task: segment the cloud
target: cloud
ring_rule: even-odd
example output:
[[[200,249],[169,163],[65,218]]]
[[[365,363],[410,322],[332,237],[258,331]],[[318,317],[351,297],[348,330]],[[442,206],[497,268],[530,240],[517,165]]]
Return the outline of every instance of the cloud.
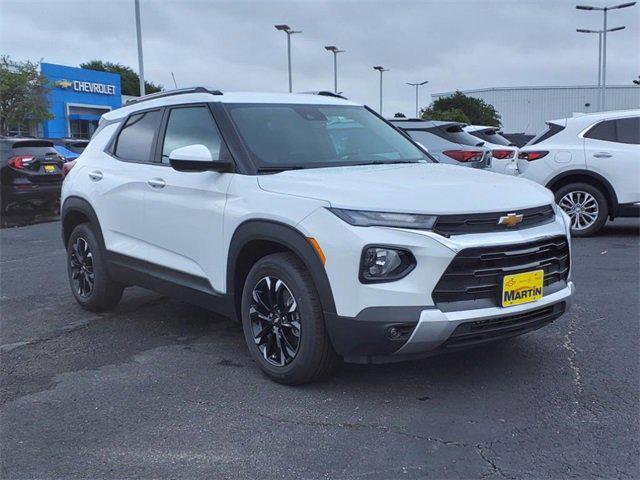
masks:
[[[389,116],[398,110],[410,114],[414,111],[414,90],[404,82],[430,81],[421,91],[421,105],[427,104],[431,92],[498,86],[586,84],[595,83],[597,67],[597,36],[575,33],[576,27],[601,29],[602,13],[575,10],[575,1],[237,1],[175,1],[141,0],[145,74],[150,81],[172,87],[171,71],[175,73],[179,86],[204,84],[228,90],[286,91],[287,87],[286,36],[272,27],[283,22],[304,32],[292,37],[294,91],[333,89],[333,55],[324,50],[324,45],[334,44],[347,51],[339,56],[339,89],[353,100],[378,106],[378,75],[371,66],[381,64],[391,70],[384,74],[384,110]],[[2,52],[18,59],[44,60],[73,66],[91,59],[115,61],[137,68],[137,58],[133,0],[27,1],[0,0],[0,40]],[[640,6],[609,13],[610,26],[626,25],[627,29],[609,36],[607,79],[610,84],[628,84],[640,74]]]

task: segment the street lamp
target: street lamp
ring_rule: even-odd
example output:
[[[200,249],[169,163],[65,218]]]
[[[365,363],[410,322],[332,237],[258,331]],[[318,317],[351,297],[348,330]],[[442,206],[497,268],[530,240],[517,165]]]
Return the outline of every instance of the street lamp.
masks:
[[[599,42],[598,46],[598,99],[597,105],[599,112],[601,109],[601,104],[600,106],[601,98],[602,64],[602,37],[604,32],[603,30],[575,29],[579,33],[597,33]],[[608,32],[623,30],[625,27],[623,26],[610,29],[608,29]]]
[[[325,46],[324,48],[328,51],[332,52],[334,56],[334,93],[338,94],[337,77],[337,54],[345,52],[345,50],[341,50],[337,48],[339,47],[333,46]]]
[[[379,105],[379,113],[382,117],[382,76],[383,72],[388,71],[390,70],[386,69],[382,66],[374,66],[373,69],[379,71],[380,75],[379,96],[380,94]]]
[[[138,57],[139,69],[139,73],[140,97],[144,96],[146,92],[145,89],[144,75],[143,60],[142,43],[141,32],[140,9],[139,0],[135,0],[134,4],[135,8],[135,15],[136,27],[137,41]]]
[[[593,10],[603,11],[602,48],[602,71],[601,94],[601,101],[600,106],[601,110],[605,110],[606,82],[606,42],[608,29],[607,28],[607,12],[610,10],[620,9],[634,6],[637,2],[629,2],[612,6],[600,7],[581,5],[577,5],[575,9],[592,11]]]
[[[291,55],[291,34],[302,33],[301,31],[296,31],[292,30],[289,26],[285,24],[275,25],[275,28],[280,31],[284,31],[287,35],[287,47],[288,69],[289,92],[292,93],[292,78]]]
[[[415,118],[418,118],[418,91],[419,87],[428,83],[428,81],[424,81],[420,83],[414,83],[406,82],[407,85],[416,87],[415,88]]]

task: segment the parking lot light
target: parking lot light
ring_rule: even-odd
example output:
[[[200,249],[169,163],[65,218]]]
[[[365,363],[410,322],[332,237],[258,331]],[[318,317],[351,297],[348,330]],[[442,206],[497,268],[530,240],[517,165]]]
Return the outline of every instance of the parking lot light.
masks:
[[[382,76],[383,72],[388,71],[390,69],[386,69],[382,66],[374,66],[373,69],[379,71],[380,75],[379,94],[380,98],[379,99],[379,113],[382,117],[383,114],[382,105]]]
[[[410,86],[414,86],[415,88],[415,118],[418,118],[418,108],[419,110],[418,103],[419,105],[418,91],[419,87],[428,83],[428,81],[422,81],[424,82],[417,83],[413,83],[407,82],[406,84]]]
[[[292,77],[291,54],[291,34],[302,33],[301,31],[296,31],[292,29],[286,24],[280,24],[278,25],[274,25],[275,28],[280,31],[284,31],[287,35],[287,49],[288,67],[288,71],[289,93],[293,92],[292,91]]]
[[[618,27],[614,29],[607,29],[607,12],[610,10],[620,9],[634,6],[637,2],[628,2],[611,6],[606,6],[602,7],[585,5],[577,5],[575,9],[591,11],[595,10],[603,12],[603,17],[602,42],[601,50],[602,54],[601,82],[599,82],[600,86],[600,97],[599,106],[601,111],[605,111],[606,95],[606,46],[607,32],[621,30],[625,27]]]
[[[338,47],[334,46],[325,46],[324,48],[328,51],[332,52],[334,56],[334,93],[338,94],[337,77],[337,54],[345,52],[345,50],[340,50]]]

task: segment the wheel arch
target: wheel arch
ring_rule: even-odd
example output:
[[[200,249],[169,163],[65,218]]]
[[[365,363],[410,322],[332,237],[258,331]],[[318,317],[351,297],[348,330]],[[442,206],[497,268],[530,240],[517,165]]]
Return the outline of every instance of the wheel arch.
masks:
[[[93,208],[89,202],[81,197],[71,196],[66,199],[63,204],[60,211],[61,223],[61,230],[62,238],[65,248],[73,230],[76,226],[82,223],[90,223],[100,243],[100,247],[105,250],[104,240],[99,220]]]
[[[279,222],[268,220],[249,220],[239,225],[232,237],[229,250],[226,278],[227,292],[234,300],[237,318],[241,318],[240,310],[241,294],[245,279],[251,268],[257,260],[272,253],[290,251],[298,257],[309,271],[319,295],[326,321],[330,322],[336,315],[336,308],[330,284],[323,264],[310,242],[302,233],[290,226]]]
[[[586,170],[571,170],[555,176],[547,183],[546,187],[555,192],[560,188],[571,183],[581,182],[589,184],[601,190],[606,199],[609,212],[609,216],[612,220],[616,216],[618,208],[618,200],[614,189],[610,182],[600,174]]]

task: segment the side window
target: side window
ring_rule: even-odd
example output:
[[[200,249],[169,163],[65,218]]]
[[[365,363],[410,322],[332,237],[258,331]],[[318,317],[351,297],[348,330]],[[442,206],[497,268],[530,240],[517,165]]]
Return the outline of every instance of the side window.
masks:
[[[161,122],[162,114],[160,110],[156,110],[137,114],[131,115],[126,122],[119,134],[115,144],[114,154],[121,159],[126,160],[140,162],[150,162],[153,145],[153,140]]]
[[[162,163],[169,163],[169,155],[175,149],[194,144],[202,144],[208,148],[214,161],[221,160],[222,143],[220,134],[209,111],[206,107],[187,107],[183,108],[175,108],[171,110],[167,124],[162,151]]]
[[[630,117],[616,120],[617,134],[618,143],[633,144],[640,144],[640,117]]]
[[[614,120],[607,120],[599,123],[592,127],[584,136],[586,138],[615,142],[617,137],[616,134],[616,126]]]

